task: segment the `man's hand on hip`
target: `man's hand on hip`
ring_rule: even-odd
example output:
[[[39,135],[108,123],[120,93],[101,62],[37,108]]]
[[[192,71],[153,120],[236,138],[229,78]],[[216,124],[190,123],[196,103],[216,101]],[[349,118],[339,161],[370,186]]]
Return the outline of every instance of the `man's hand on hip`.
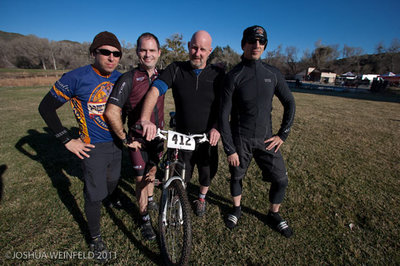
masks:
[[[71,152],[81,159],[84,159],[83,155],[84,156],[88,158],[91,157],[85,152],[89,152],[91,149],[96,147],[92,144],[88,144],[84,143],[81,139],[77,138],[79,139],[73,139],[65,144],[65,147]]]
[[[268,146],[267,145],[266,150],[271,150],[275,147],[277,148],[273,151],[276,153],[284,142],[282,140],[279,136],[274,136],[264,141],[264,143],[266,143],[270,142]]]

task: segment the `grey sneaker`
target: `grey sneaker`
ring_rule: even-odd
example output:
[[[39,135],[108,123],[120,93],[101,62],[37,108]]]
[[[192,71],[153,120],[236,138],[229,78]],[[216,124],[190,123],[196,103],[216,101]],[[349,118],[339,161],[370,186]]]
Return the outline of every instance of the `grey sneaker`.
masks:
[[[156,211],[159,209],[158,205],[153,199],[152,201],[148,201],[148,203],[147,210]]]
[[[93,256],[98,262],[103,263],[107,262],[110,258],[110,252],[108,251],[106,246],[102,240],[101,236],[99,236],[91,240],[90,246],[90,250],[93,252]]]
[[[201,217],[205,215],[206,211],[206,202],[205,200],[201,200],[199,199],[194,201],[195,205],[195,212],[197,216]]]
[[[147,221],[141,225],[141,233],[143,237],[144,238],[150,241],[155,239],[156,238],[156,234],[155,234],[152,226],[150,221]]]

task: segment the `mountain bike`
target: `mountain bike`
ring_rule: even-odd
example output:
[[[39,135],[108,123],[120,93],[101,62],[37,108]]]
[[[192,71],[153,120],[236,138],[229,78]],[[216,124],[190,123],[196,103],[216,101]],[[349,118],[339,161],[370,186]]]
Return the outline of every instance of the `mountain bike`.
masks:
[[[192,244],[191,215],[191,209],[186,192],[185,171],[185,165],[178,160],[178,154],[179,150],[195,150],[196,143],[200,143],[208,141],[206,134],[186,135],[170,130],[167,131],[158,129],[156,137],[167,140],[167,150],[160,162],[159,167],[164,173],[162,180],[160,182],[162,185],[162,192],[160,200],[159,217],[160,249],[164,262],[168,265],[188,265]]]

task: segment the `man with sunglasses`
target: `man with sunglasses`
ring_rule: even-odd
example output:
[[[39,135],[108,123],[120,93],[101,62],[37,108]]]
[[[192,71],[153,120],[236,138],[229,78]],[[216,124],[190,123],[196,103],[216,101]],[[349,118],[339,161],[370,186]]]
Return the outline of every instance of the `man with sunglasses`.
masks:
[[[145,96],[149,89],[152,83],[159,75],[156,65],[161,54],[160,45],[157,37],[150,33],[143,33],[137,40],[137,44],[136,53],[139,59],[139,66],[132,70],[123,74],[118,80],[109,98],[106,109],[105,115],[111,127],[116,134],[123,142],[128,147],[136,183],[136,197],[139,204],[139,212],[141,216],[141,232],[143,237],[148,240],[154,240],[156,236],[152,227],[148,210],[157,210],[157,205],[153,199],[154,183],[156,168],[163,150],[163,141],[159,140],[145,141],[141,134],[140,126],[140,116]],[[157,127],[164,128],[164,97],[159,97],[152,113],[151,120]],[[128,133],[125,132],[123,125],[124,124],[122,115],[128,117]]]
[[[100,235],[100,213],[102,201],[113,192],[117,185],[120,175],[122,154],[120,141],[112,135],[103,116],[107,100],[115,83],[121,74],[116,69],[122,55],[121,45],[116,36],[112,33],[105,31],[96,35],[89,49],[90,53],[94,60],[93,64],[81,67],[64,74],[55,84],[39,105],[39,112],[48,126],[54,133],[56,138],[71,152],[81,159],[83,168],[85,212],[87,218],[89,231],[91,237],[90,248],[94,253],[94,258],[101,260],[107,260],[110,256]],[[79,138],[73,139],[62,125],[56,110],[69,100],[79,125]]]
[[[226,219],[226,226],[232,230],[237,224],[241,214],[242,181],[253,157],[262,171],[263,180],[271,182],[269,197],[270,204],[266,222],[274,229],[286,237],[290,237],[293,233],[286,221],[282,219],[279,213],[280,205],[284,198],[288,182],[288,178],[283,158],[279,149],[288,136],[291,127],[293,123],[295,112],[295,103],[294,98],[279,70],[261,61],[261,56],[267,46],[267,34],[263,27],[255,25],[244,30],[241,44],[243,51],[242,61],[231,70],[227,75],[221,98],[221,111],[219,117],[219,121],[224,149],[228,157],[231,177],[230,182],[230,189],[233,200],[233,209]],[[272,134],[272,124],[271,120],[272,102],[274,94],[278,97],[284,108],[284,112],[281,127],[275,135]]]

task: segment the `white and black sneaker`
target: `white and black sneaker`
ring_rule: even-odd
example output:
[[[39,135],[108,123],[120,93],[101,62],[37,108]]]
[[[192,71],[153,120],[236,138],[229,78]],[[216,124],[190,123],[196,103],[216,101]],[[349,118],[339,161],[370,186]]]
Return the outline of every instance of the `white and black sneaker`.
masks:
[[[233,210],[233,212],[227,216],[226,223],[225,222],[226,226],[230,229],[233,229],[237,224],[241,215],[241,208],[239,207],[234,207]]]
[[[289,238],[293,235],[293,231],[292,230],[289,226],[287,222],[288,221],[283,220],[281,216],[280,216],[278,212],[275,213],[270,211],[267,215],[267,224],[273,229],[281,234],[287,238]]]

